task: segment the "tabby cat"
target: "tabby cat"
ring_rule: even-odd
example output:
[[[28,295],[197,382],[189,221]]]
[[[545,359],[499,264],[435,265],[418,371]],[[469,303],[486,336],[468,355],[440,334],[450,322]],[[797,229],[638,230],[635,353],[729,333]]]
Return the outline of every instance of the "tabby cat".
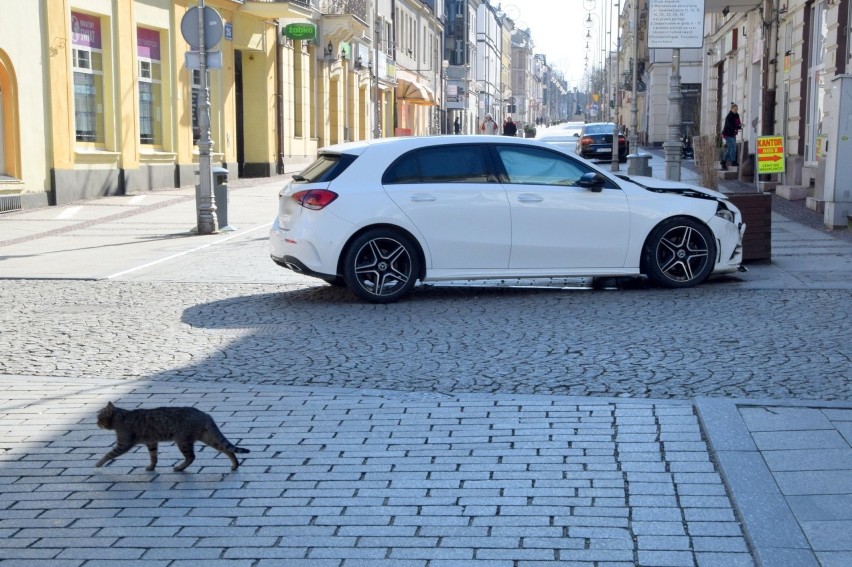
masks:
[[[145,444],[149,449],[150,463],[145,469],[151,471],[155,469],[158,457],[158,441],[174,441],[185,458],[182,463],[174,467],[174,471],[179,472],[187,468],[195,459],[194,442],[200,441],[227,455],[232,463],[231,470],[236,470],[240,465],[234,453],[250,453],[248,449],[237,447],[225,438],[210,415],[200,410],[190,407],[163,407],[148,409],[125,410],[110,403],[98,412],[97,424],[101,428],[115,431],[117,439],[114,448],[101,458],[95,466],[99,467],[125,453],[137,444]]]

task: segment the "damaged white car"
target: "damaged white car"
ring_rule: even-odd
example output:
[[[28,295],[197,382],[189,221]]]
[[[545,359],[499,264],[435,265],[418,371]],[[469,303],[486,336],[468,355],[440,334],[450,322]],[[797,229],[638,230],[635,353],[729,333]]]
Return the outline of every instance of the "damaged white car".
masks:
[[[519,137],[437,136],[379,139],[331,146],[321,150],[317,160],[286,185],[279,194],[279,208],[270,233],[271,259],[281,266],[348,288],[363,300],[380,304],[401,299],[418,282],[512,278],[599,277],[644,276],[662,286],[676,288],[695,286],[712,274],[736,271],[741,266],[744,225],[740,211],[721,193],[687,184],[642,177],[616,176],[553,145]]]

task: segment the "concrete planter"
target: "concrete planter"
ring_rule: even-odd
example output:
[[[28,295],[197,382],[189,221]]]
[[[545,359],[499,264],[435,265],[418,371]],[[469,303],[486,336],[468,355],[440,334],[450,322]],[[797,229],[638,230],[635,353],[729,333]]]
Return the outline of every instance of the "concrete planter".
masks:
[[[742,213],[744,221],[747,226],[743,241],[743,262],[757,261],[769,262],[771,258],[771,225],[772,193],[733,193],[726,196],[739,208]]]

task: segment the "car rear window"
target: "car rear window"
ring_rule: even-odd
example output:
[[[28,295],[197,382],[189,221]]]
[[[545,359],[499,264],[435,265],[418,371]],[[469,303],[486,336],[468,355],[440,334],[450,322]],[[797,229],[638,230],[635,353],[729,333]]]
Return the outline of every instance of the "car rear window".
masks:
[[[351,165],[356,160],[357,156],[349,154],[322,154],[314,162],[293,178],[298,182],[309,182],[314,183],[331,181],[337,177]]]
[[[614,126],[611,124],[602,124],[600,125],[588,125],[585,130],[585,134],[612,134]]]

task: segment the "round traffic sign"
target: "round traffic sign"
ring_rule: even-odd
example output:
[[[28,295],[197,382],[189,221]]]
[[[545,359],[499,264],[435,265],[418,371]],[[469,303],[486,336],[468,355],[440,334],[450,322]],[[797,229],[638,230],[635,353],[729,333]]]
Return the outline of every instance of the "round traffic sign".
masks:
[[[203,12],[204,22],[205,50],[211,49],[217,45],[222,39],[224,29],[223,20],[216,10],[206,5]],[[193,50],[198,50],[200,45],[199,15],[197,6],[193,6],[187,10],[181,21],[181,31],[184,39],[191,46]]]

